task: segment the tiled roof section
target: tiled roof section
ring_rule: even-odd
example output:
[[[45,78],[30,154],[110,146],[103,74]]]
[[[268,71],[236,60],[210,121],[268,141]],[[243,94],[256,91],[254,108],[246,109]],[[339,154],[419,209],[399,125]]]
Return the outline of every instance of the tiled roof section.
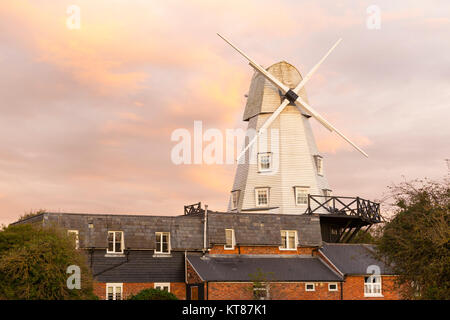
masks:
[[[44,218],[46,224],[55,223],[64,228],[79,230],[80,243],[80,247],[85,248],[107,248],[107,231],[124,231],[125,249],[154,249],[156,240],[155,232],[170,232],[171,238],[171,250],[200,249],[203,247],[203,227],[202,216],[154,216],[132,215],[111,215],[89,214],[47,213]],[[89,223],[92,223],[93,228],[89,228]]]
[[[225,244],[225,229],[229,228],[235,230],[236,245],[281,245],[281,237],[280,230],[297,230],[299,246],[320,246],[321,242],[320,221],[318,217],[306,215],[257,214],[255,213],[244,214],[240,213],[222,213],[212,212],[208,214],[208,234],[210,244]]]
[[[104,282],[126,282],[130,283],[157,282],[185,282],[185,267],[184,252],[172,252],[170,256],[165,257],[155,256],[153,250],[138,250],[130,251],[127,258],[125,255],[121,257],[108,257],[103,250],[96,250],[89,256],[92,260],[92,267],[94,276],[97,281]]]
[[[381,274],[393,274],[392,270],[383,262],[375,258],[374,253],[374,246],[366,244],[339,244],[335,243],[331,244],[325,243],[320,250],[339,270],[345,274],[372,274],[373,267],[368,270],[368,266],[379,266]]]
[[[268,281],[342,281],[342,278],[323,263],[319,258],[310,256],[292,256],[280,255],[276,257],[272,256],[242,255],[238,256],[236,255],[216,256],[210,255],[205,258],[198,256],[188,255],[187,260],[204,281],[251,281],[255,280],[255,274],[261,271],[266,277]]]

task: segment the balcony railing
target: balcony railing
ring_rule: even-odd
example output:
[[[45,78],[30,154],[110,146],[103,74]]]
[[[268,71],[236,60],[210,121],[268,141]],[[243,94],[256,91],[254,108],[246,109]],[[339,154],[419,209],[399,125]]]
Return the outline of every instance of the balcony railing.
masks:
[[[380,204],[357,197],[328,196],[318,195],[308,195],[308,207],[306,211],[307,214],[312,214],[316,213],[319,214],[326,213],[338,215],[353,216],[359,217],[366,221],[373,223],[381,222],[380,208]]]

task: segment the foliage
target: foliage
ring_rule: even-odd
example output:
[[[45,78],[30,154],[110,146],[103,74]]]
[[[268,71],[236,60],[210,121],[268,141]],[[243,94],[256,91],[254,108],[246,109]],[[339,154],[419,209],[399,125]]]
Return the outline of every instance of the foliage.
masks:
[[[129,297],[129,300],[178,300],[178,299],[174,294],[164,290],[149,288],[150,289],[145,289],[140,291],[140,292],[133,296]]]
[[[391,187],[391,191],[395,201],[395,214],[392,220],[386,224],[377,245],[379,256],[392,266],[394,273],[400,275],[398,283],[402,289],[405,298],[412,299],[450,299],[450,231],[449,224],[450,194],[450,185],[448,180],[437,182],[426,180],[416,180]]]
[[[252,290],[254,299],[257,300],[268,299],[269,297],[270,285],[270,281],[273,281],[273,276],[274,276],[273,272],[264,272],[259,268],[258,267],[256,272],[252,274],[248,274],[253,284],[252,288],[250,289]]]
[[[20,221],[36,216],[46,212],[46,210],[42,209],[40,209],[36,211],[31,211],[20,216],[18,220],[19,221]]]
[[[73,239],[67,235],[66,231],[53,227],[44,228],[26,224],[9,226],[0,231],[0,299],[39,300],[68,299],[95,299],[92,284],[92,276],[87,264],[85,255],[80,251],[75,249]],[[71,274],[65,273],[70,265],[80,266],[81,276],[81,289],[68,289],[67,280]]]

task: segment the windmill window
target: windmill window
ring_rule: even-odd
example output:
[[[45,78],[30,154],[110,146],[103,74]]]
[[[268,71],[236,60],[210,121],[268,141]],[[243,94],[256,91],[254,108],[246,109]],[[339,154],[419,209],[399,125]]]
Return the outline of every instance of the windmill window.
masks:
[[[124,242],[123,231],[108,231],[108,246],[107,253],[123,253],[124,249]]]
[[[170,253],[170,233],[168,232],[156,232],[156,246],[155,253],[168,254]]]
[[[107,283],[106,286],[106,300],[122,300],[123,298],[123,283]]]
[[[295,187],[295,197],[296,205],[304,205],[308,204],[309,187]]]
[[[270,153],[259,153],[258,156],[258,169],[260,172],[264,172],[271,171],[272,165],[272,154]]]
[[[363,279],[365,280],[364,287],[364,296],[367,297],[381,297],[382,295],[382,289],[381,276],[379,275],[371,275],[373,276],[368,276]]]
[[[297,231],[293,230],[282,230],[281,233],[281,238],[282,244],[280,248],[280,250],[296,250],[297,244]]]
[[[323,175],[323,159],[320,155],[316,155],[314,156],[316,168],[317,172],[317,174],[322,175]]]
[[[224,247],[225,250],[233,250],[235,247],[235,237],[234,230],[232,229],[225,229],[225,233],[226,243]]]
[[[68,230],[68,233],[69,237],[73,237],[75,246],[75,249],[79,249],[79,234],[78,230]]]
[[[238,190],[234,190],[236,191],[232,191],[232,210],[233,210],[237,209],[239,201],[239,199],[240,191]]]
[[[269,202],[269,188],[256,188],[255,191],[256,202],[256,206],[261,207],[268,206]]]

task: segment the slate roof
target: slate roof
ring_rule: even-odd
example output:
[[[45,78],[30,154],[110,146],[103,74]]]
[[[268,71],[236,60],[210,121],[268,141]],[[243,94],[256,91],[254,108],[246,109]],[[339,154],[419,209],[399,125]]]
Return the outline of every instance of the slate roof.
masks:
[[[256,273],[260,270],[267,275],[268,281],[342,281],[341,277],[322,262],[319,258],[310,256],[270,255],[207,255],[205,259],[197,255],[188,255],[187,260],[202,279],[206,281],[254,281],[251,275]]]
[[[317,216],[305,215],[260,214],[254,213],[242,214],[244,213],[226,213],[210,212],[208,215],[208,234],[210,244],[225,244],[225,229],[229,228],[235,230],[236,245],[272,245],[277,246],[281,245],[281,237],[280,230],[297,230],[298,239],[300,246],[320,246],[322,242],[320,227],[320,221]]]
[[[160,216],[126,215],[88,214],[50,213],[46,213],[44,217],[45,224],[55,223],[63,228],[79,230],[80,247],[85,248],[107,248],[107,231],[124,231],[125,249],[155,249],[156,243],[155,232],[170,232],[171,238],[171,246],[172,250],[178,250],[201,249],[203,246],[203,224],[201,216]],[[88,227],[91,222],[94,228]]]
[[[322,248],[320,250],[342,273],[349,275],[353,274],[357,275],[370,274],[374,272],[367,269],[370,266],[379,266],[381,274],[389,275],[393,274],[392,270],[382,261],[379,260],[374,257],[374,246],[366,244],[354,244],[324,243]]]
[[[200,214],[173,216],[127,215],[104,214],[64,213],[45,213],[16,223],[42,223],[46,225],[56,224],[64,228],[79,230],[80,248],[107,248],[107,231],[124,231],[125,249],[155,249],[155,232],[170,232],[172,250],[199,250],[203,249],[204,215]],[[320,220],[317,216],[244,213],[230,213],[208,212],[208,240],[210,245],[225,243],[225,228],[235,229],[236,245],[270,245],[277,246],[281,245],[281,237],[280,230],[298,230],[299,246],[321,246]],[[93,228],[89,228],[89,224],[93,224]]]

